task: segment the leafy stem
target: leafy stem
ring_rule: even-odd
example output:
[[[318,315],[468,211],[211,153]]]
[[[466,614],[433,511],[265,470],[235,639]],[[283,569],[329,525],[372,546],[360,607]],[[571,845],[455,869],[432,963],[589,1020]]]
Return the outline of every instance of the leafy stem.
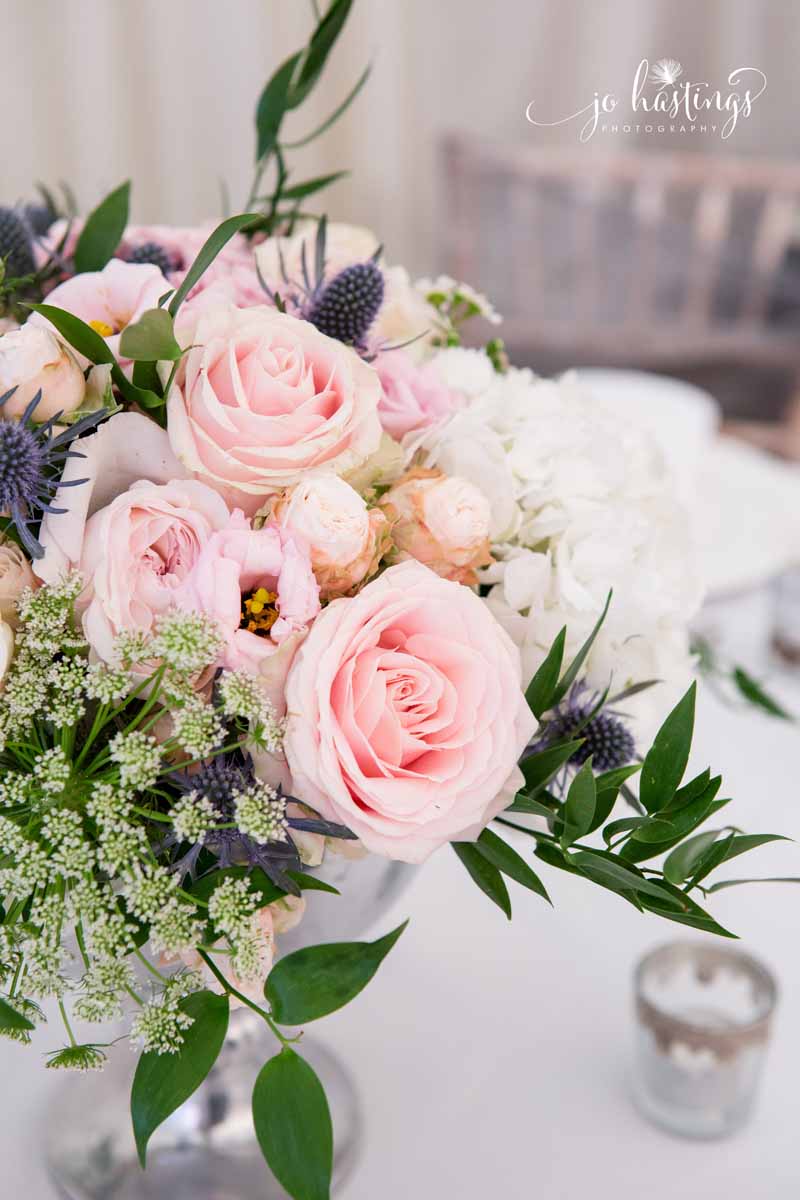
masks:
[[[214,976],[228,994],[235,997],[242,1003],[255,1012],[264,1020],[284,1048],[301,1040],[301,1035],[291,1039],[282,1033],[268,1012],[251,1000],[231,984],[218,968],[209,954],[198,948],[200,956]]]

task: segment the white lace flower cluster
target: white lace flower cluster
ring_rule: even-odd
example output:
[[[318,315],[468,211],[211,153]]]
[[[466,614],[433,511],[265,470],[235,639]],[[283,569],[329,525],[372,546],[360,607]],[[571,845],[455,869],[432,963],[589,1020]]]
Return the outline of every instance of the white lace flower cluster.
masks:
[[[196,971],[163,972],[163,962],[195,961],[216,921],[210,945],[221,940],[237,977],[245,981],[265,972],[271,946],[256,922],[258,899],[247,880],[225,880],[208,902],[191,894],[192,879],[176,869],[181,847],[201,848],[215,830],[264,842],[288,840],[285,801],[262,782],[233,792],[227,825],[210,794],[183,788],[193,765],[234,749],[245,762],[247,742],[278,749],[283,730],[254,678],[242,673],[222,672],[215,689],[211,686],[221,644],[216,626],[198,614],[170,613],[160,618],[151,637],[123,635],[116,645],[113,665],[90,664],[73,615],[81,581],[74,577],[22,596],[16,654],[0,697],[0,751],[4,759],[0,785],[0,886],[4,916],[0,928],[0,978],[8,1004],[35,1024],[41,1017],[35,1001],[55,997],[79,1022],[105,1022],[136,1006],[130,1032],[145,1050],[174,1054],[192,1022],[181,1001],[205,983]],[[105,1058],[101,1045],[77,1045],[68,1026],[71,1044],[49,1055],[48,1067],[83,1070],[101,1068]],[[0,1031],[27,1042],[28,1029]]]
[[[466,405],[445,424],[408,443],[408,453],[421,452],[423,462],[477,483],[491,503],[491,547],[497,561],[482,573],[482,583],[491,585],[487,603],[522,651],[525,682],[532,677],[562,626],[567,625],[567,657],[575,653],[594,626],[613,587],[613,602],[584,668],[587,684],[600,692],[610,683],[615,693],[644,680],[659,679],[675,687],[654,688],[632,699],[625,708],[642,723],[637,731],[644,738],[672,704],[691,673],[687,626],[701,599],[686,520],[659,455],[644,434],[625,424],[583,392],[574,376],[544,381],[525,369],[496,373],[483,352],[456,348],[441,351],[434,360],[447,383],[467,395]]]

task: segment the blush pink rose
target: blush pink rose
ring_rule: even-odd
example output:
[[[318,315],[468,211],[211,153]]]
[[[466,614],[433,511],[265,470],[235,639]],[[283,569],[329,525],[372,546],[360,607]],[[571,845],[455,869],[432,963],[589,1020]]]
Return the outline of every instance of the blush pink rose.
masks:
[[[377,571],[382,556],[389,550],[391,543],[389,522],[383,512],[376,508],[369,509],[364,499],[345,480],[332,474],[306,479],[280,495],[272,506],[272,517],[284,528],[300,540],[308,548],[315,576],[320,586],[321,595],[327,599],[347,593]]]
[[[194,480],[183,480],[159,485],[139,480],[88,519],[85,526],[79,567],[87,584],[79,606],[86,638],[93,651],[104,661],[113,661],[115,639],[122,630],[149,634],[159,616],[178,606],[186,582],[212,534],[227,527],[231,518],[225,503],[214,490]]]
[[[385,431],[398,440],[410,432],[424,429],[446,418],[463,405],[463,397],[446,386],[433,362],[419,367],[403,349],[384,351],[376,358],[375,365],[381,384],[382,392],[378,408],[380,420]]]
[[[126,325],[136,322],[146,310],[157,307],[159,299],[172,288],[158,267],[151,264],[134,264],[111,259],[102,271],[76,275],[55,287],[47,296],[47,303],[77,316],[103,336],[112,352],[118,359],[120,336]],[[34,313],[28,322],[52,328],[49,322],[38,313]],[[81,359],[84,366],[88,365],[87,360]]]
[[[379,384],[375,373],[352,349],[320,333],[312,325],[265,306],[242,309],[227,306],[199,313],[191,333],[192,348],[185,357],[168,401],[168,433],[174,452],[186,467],[252,516],[268,497],[312,471],[344,472],[360,464],[378,447],[381,432],[377,412]]]
[[[183,588],[178,603],[183,608],[203,612],[212,617],[227,641],[222,666],[260,676],[268,673],[263,660],[272,658],[286,644],[292,653],[279,656],[269,669],[281,667],[281,683],[290,664],[294,650],[320,608],[319,590],[306,549],[274,522],[254,531],[248,521],[238,509],[223,530],[212,535],[202,549]],[[261,588],[277,597],[273,604],[277,615],[268,631],[254,633],[242,627],[242,598]]]
[[[490,502],[474,484],[457,476],[448,476],[437,470],[417,467],[409,471],[384,493],[379,502],[391,522],[396,561],[409,557],[423,563],[443,577],[471,586],[478,582],[476,570],[492,563],[489,535],[491,516]]]
[[[247,238],[237,233],[223,248],[189,293],[188,304],[194,303],[201,294],[213,288],[217,296],[243,306],[264,303],[264,294],[256,269],[254,252]],[[114,258],[125,260],[135,251],[148,244],[156,244],[172,263],[166,277],[172,287],[178,287],[217,222],[205,222],[197,226],[130,225],[126,229]],[[71,258],[84,222],[59,220],[53,224],[36,252],[41,266],[46,262],[50,251],[58,250],[63,257]]]
[[[418,562],[406,561],[387,570],[352,599],[336,599],[321,612],[297,655],[286,682],[287,724],[284,746],[296,796],[330,819],[347,825],[371,852],[418,864],[448,840],[474,840],[490,819],[508,805],[522,778],[516,762],[537,727],[522,693],[519,653],[478,596],[464,586],[444,580]]]

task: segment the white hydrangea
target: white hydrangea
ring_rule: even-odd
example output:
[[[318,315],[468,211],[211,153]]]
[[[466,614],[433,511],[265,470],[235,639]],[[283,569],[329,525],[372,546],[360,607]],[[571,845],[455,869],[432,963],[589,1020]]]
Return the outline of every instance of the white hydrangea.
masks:
[[[470,479],[485,492],[492,509],[491,533],[496,563],[483,572],[482,582],[493,585],[486,602],[522,651],[524,683],[528,683],[562,626],[568,626],[566,657],[574,655],[600,616],[610,588],[614,593],[611,608],[587,662],[584,676],[590,687],[601,691],[610,683],[614,692],[647,679],[662,679],[667,685],[644,692],[625,703],[625,710],[638,720],[637,736],[646,740],[688,683],[691,672],[687,627],[701,600],[686,516],[678,505],[676,489],[658,453],[644,433],[621,420],[581,389],[574,376],[544,381],[527,370],[512,370],[493,376],[444,426],[408,440],[407,453],[420,453],[425,464]],[[473,351],[445,350],[434,358],[447,382],[466,393],[464,377],[472,363],[483,385],[487,377]]]

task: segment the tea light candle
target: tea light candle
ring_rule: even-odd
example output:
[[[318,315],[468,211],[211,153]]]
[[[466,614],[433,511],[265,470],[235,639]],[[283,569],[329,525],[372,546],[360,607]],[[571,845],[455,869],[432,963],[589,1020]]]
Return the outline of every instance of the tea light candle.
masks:
[[[777,995],[776,983],[768,970],[748,954],[702,942],[673,943],[653,951],[640,962],[635,972],[636,1046],[633,1083],[636,1105],[650,1120],[682,1136],[702,1138],[724,1137],[744,1125],[751,1112],[764,1059]]]

